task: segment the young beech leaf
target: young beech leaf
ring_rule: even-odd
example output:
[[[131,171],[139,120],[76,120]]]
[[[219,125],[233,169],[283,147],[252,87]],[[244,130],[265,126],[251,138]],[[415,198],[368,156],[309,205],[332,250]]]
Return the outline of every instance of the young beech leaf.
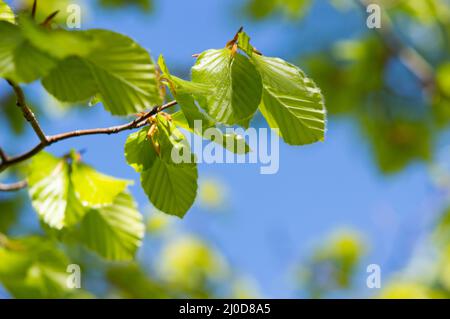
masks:
[[[84,215],[85,211],[81,203],[77,198],[74,193],[69,171],[69,164],[63,159],[59,159],[45,152],[42,152],[35,156],[31,162],[28,176],[29,192],[33,206],[43,221],[53,228],[60,229],[66,226],[70,226],[76,223]]]
[[[250,57],[253,55],[254,49],[252,45],[250,43],[250,38],[245,32],[241,31],[238,35],[238,47]]]
[[[272,128],[278,128],[280,134],[286,143],[294,145],[300,145],[312,143],[323,140],[325,132],[326,112],[322,95],[319,88],[297,67],[278,58],[265,57],[254,54],[251,59],[254,64],[261,75],[263,83],[263,95],[260,110]]]
[[[91,38],[95,49],[85,54],[68,57],[60,62],[43,80],[43,84],[47,91],[59,100],[65,102],[77,102],[84,101],[96,96],[96,102],[102,101],[106,109],[114,115],[129,115],[152,107],[161,104],[162,100],[159,91],[159,85],[155,66],[148,52],[141,47],[131,39],[123,35],[105,30],[91,30],[83,32]]]
[[[196,163],[190,164],[175,164],[168,162],[157,156],[152,166],[141,174],[141,185],[151,201],[156,208],[168,214],[177,216],[182,218],[193,204],[196,196],[198,187],[197,183],[198,175]]]
[[[150,128],[146,127],[140,131],[129,136],[125,146],[125,155],[128,163],[137,171],[141,173],[141,184],[143,189],[154,206],[163,212],[172,215],[183,217],[192,205],[195,199],[197,191],[197,177],[198,179],[197,167],[189,146],[183,134],[177,129],[172,121],[161,115],[155,117],[157,129],[151,137],[149,135]],[[174,160],[173,153],[180,155],[182,159],[188,160],[186,162],[181,162]],[[158,145],[158,151],[156,151],[155,145]]]
[[[46,74],[55,64],[55,60],[45,53],[32,46],[29,42],[23,35],[19,27],[10,23],[4,21],[0,21],[0,77],[7,78],[16,82],[23,82],[28,83],[33,81]]]
[[[74,162],[71,168],[71,178],[75,192],[78,198],[85,206],[94,207],[98,207],[112,204],[117,196],[121,193],[125,191],[127,187],[132,182],[125,180],[117,179],[100,173],[84,163]]]
[[[56,67],[51,70],[42,80],[43,87],[60,101],[67,102],[75,102],[86,101],[95,96],[98,91],[97,84],[92,74],[90,69],[84,60],[78,57],[73,56],[59,62]]]
[[[88,209],[112,205],[118,195],[124,192],[129,183],[128,181],[121,180],[110,177],[97,172],[93,169],[85,164],[81,163],[72,156],[71,161],[66,158],[57,158],[50,154],[42,152],[33,158],[29,168],[28,181],[30,187],[29,191],[33,206],[46,224],[53,228],[60,229],[73,226],[79,222],[85,214]]]
[[[82,221],[80,227],[80,240],[90,249],[96,252],[101,256],[109,260],[124,261],[132,260],[138,248],[141,246],[145,228],[142,218],[131,195],[125,192],[118,195],[111,205],[95,209],[90,209]]]
[[[0,245],[0,283],[5,287],[9,294],[15,298],[32,298],[41,299],[66,298],[70,299],[75,298],[90,298],[94,297],[82,289],[71,289],[67,284],[67,266],[72,263],[60,247],[55,242],[44,237],[36,236],[28,236],[19,238],[9,239],[8,244],[12,249]]]
[[[253,65],[246,57],[238,53],[234,54],[229,48],[218,50],[209,50],[202,53],[192,69],[192,79],[194,83],[198,83],[210,86],[212,90],[210,94],[197,94],[196,98],[202,108],[212,117],[219,122],[232,125],[250,117],[255,113],[261,100],[262,85],[260,76]]]
[[[158,156],[148,136],[149,127],[143,127],[140,131],[130,134],[125,144],[125,156],[128,164],[137,172],[141,172],[150,168],[152,165],[156,157]]]
[[[0,0],[0,21],[5,21],[10,23],[15,24],[15,17],[14,13],[10,7],[2,0]]]

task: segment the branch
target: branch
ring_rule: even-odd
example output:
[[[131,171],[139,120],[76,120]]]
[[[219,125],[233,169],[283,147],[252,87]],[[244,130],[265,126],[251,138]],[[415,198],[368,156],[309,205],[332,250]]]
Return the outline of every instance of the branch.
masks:
[[[392,26],[392,22],[389,17],[387,12],[383,9],[382,14],[382,27],[374,29],[380,37],[383,42],[392,53],[397,56],[407,69],[414,74],[428,94],[432,93],[435,85],[434,69],[416,49],[403,43],[403,41],[397,36],[396,36]],[[370,2],[366,0],[355,0],[365,11]]]
[[[17,99],[17,106],[21,108],[24,117],[31,125],[42,143],[47,143],[47,138],[40,126],[38,122],[36,117],[32,111],[27,105],[24,93],[19,85],[9,80],[6,80],[13,89],[16,95]]]
[[[21,190],[27,187],[28,185],[27,181],[24,180],[24,181],[17,182],[12,184],[4,184],[0,183],[0,192],[11,192]]]
[[[11,166],[22,162],[32,157],[45,148],[55,143],[68,139],[81,136],[106,134],[107,135],[116,134],[124,131],[138,128],[143,126],[146,124],[146,120],[160,112],[177,104],[175,100],[161,106],[156,106],[150,111],[140,116],[131,122],[121,125],[105,128],[97,128],[93,129],[79,130],[68,132],[46,137],[46,140],[41,142],[30,150],[20,155],[13,157],[5,157],[5,158],[0,165],[0,172]]]
[[[0,158],[1,162],[0,163],[2,163],[9,160],[8,159],[8,158],[6,154],[3,150],[4,149],[0,148]]]

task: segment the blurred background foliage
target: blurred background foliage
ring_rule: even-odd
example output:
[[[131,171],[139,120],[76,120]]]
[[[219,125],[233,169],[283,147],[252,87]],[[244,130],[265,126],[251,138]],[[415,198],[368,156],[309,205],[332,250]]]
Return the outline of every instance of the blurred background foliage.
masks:
[[[450,8],[448,0],[373,0],[382,7],[382,28],[372,30],[362,27],[357,37],[332,41],[318,50],[298,56],[298,60],[323,91],[331,121],[340,117],[347,117],[357,124],[360,134],[371,148],[375,164],[380,173],[390,175],[404,171],[413,162],[420,161],[428,164],[439,188],[450,195],[449,165],[442,167],[438,166],[434,157],[436,146],[441,135],[448,131],[450,120]],[[25,196],[20,194],[0,194],[0,283],[11,297],[63,298],[106,297],[131,298],[157,298],[190,297],[196,298],[229,297],[241,298],[261,296],[256,285],[242,273],[209,242],[183,230],[182,222],[149,208],[146,214],[148,232],[145,245],[153,247],[150,255],[142,253],[137,262],[129,264],[108,263],[67,241],[62,246],[48,232],[17,238],[9,235],[28,228],[22,213],[28,209]],[[310,254],[299,259],[291,274],[297,287],[312,298],[351,296],[355,281],[365,278],[364,260],[371,244],[357,230],[338,230],[312,247]],[[435,222],[435,230],[425,241],[424,248],[419,246],[407,268],[388,279],[383,279],[382,288],[369,297],[392,298],[450,298],[450,207]],[[307,17],[315,1],[305,0],[247,0],[233,3],[248,19],[296,22]],[[199,194],[199,205],[212,212],[224,212],[227,208],[227,187],[216,180],[210,179],[202,182]],[[17,136],[25,134],[27,130],[23,119],[14,107],[14,96],[2,91],[0,97],[0,125]],[[98,0],[99,4],[107,11],[132,6],[149,14],[158,5],[158,1],[146,1]],[[83,270],[83,289],[71,290],[66,287],[66,266],[71,263],[80,264]],[[365,16],[366,1],[332,0],[332,4],[340,11]],[[39,117],[51,118],[65,109],[53,103],[43,104],[31,95],[30,100]],[[58,8],[73,2],[64,0],[46,0],[39,3],[38,18],[43,20]],[[29,9],[32,0],[14,1],[15,8]],[[68,12],[60,12],[55,23],[65,21]],[[14,171],[0,176],[4,180],[21,173]]]

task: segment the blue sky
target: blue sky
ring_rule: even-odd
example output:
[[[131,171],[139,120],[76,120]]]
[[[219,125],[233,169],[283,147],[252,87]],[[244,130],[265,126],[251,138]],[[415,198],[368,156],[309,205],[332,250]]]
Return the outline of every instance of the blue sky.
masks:
[[[367,240],[370,250],[364,262],[381,264],[384,277],[405,266],[414,247],[423,237],[433,219],[435,208],[439,206],[440,196],[435,192],[425,165],[417,163],[398,174],[388,177],[381,175],[375,165],[368,145],[351,120],[330,118],[326,142],[303,147],[293,147],[280,143],[280,169],[277,175],[260,175],[258,165],[200,165],[201,178],[212,177],[224,183],[229,193],[226,211],[212,215],[196,204],[182,222],[185,229],[206,238],[214,244],[240,272],[254,279],[265,297],[293,297],[294,291],[289,275],[296,263],[332,232],[341,228],[354,228],[362,232]],[[267,55],[276,55],[288,60],[297,60],[299,52],[306,53],[324,46],[335,38],[358,36],[361,31],[361,17],[353,14],[336,13],[324,0],[317,3],[306,20],[294,23],[272,20],[262,23],[249,22],[240,9],[241,1],[221,0],[198,0],[192,1],[156,0],[156,12],[146,15],[134,10],[107,11],[91,8],[88,19],[83,23],[83,28],[108,28],[131,36],[156,56],[163,52],[169,65],[186,74],[194,61],[191,55],[210,48],[222,47],[232,37],[239,26],[244,25],[257,47]],[[116,176],[136,180],[136,185],[132,189],[142,208],[148,204],[145,194],[139,189],[138,175],[126,165],[123,156],[123,147],[127,133],[116,136],[94,136],[75,139],[52,146],[49,150],[57,154],[66,153],[69,148],[87,149],[84,159],[101,171]],[[104,126],[121,122],[103,111],[100,106],[85,112],[72,112],[59,120],[42,123],[50,134],[77,128]],[[354,286],[363,294],[367,294],[364,276]],[[34,143],[30,134],[20,146],[20,150]],[[0,142],[5,142],[4,129],[0,127]]]

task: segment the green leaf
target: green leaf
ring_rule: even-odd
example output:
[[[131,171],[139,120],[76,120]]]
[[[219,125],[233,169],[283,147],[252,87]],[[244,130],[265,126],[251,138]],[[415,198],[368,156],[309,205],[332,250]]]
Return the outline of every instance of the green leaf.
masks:
[[[253,115],[256,111],[260,102],[262,89],[261,78],[255,68],[246,57],[240,54],[233,54],[228,48],[218,50],[209,50],[202,53],[199,57],[196,64],[192,69],[192,78],[193,82],[203,84],[213,88],[212,93],[207,95],[200,95],[196,96],[200,106],[212,117],[219,122],[232,125],[237,123]]]
[[[65,160],[57,158],[47,153],[43,152],[34,157],[30,166],[30,171],[28,176],[29,192],[33,206],[45,223],[54,228],[61,229],[66,226],[70,226],[77,222],[85,213],[84,209],[74,193],[69,173],[69,165]]]
[[[93,36],[101,43],[100,47],[87,57],[88,64],[92,74],[96,82],[103,102],[106,109],[114,115],[129,115],[152,107],[161,104],[162,100],[159,91],[156,69],[154,64],[148,52],[141,47],[131,39],[121,34],[103,30],[92,30],[87,33]]]
[[[70,289],[67,285],[67,277],[68,279],[67,266],[72,263],[57,246],[55,243],[42,237],[33,236],[17,239],[8,239],[5,246],[0,245],[0,282],[14,298],[86,298],[91,296],[83,290],[79,289]]]
[[[15,25],[2,21],[0,21],[0,77],[8,78],[16,82],[24,82],[28,83],[33,81],[46,74],[55,64],[54,60],[47,54],[31,45],[29,41],[24,37],[19,27]]]
[[[10,74],[14,72],[15,68],[14,59],[14,53],[16,48],[23,42],[23,38],[18,27],[10,23],[4,21],[0,21],[0,76],[5,77]]]
[[[128,164],[132,167],[138,172],[141,172],[151,167],[157,155],[151,141],[147,136],[149,128],[145,127],[137,132],[130,134],[125,144],[125,156]]]
[[[48,73],[55,65],[56,61],[47,54],[37,49],[31,45],[29,41],[25,41],[17,47],[14,52],[14,56],[15,74],[11,77],[17,82],[30,83],[38,79]]]
[[[14,13],[10,7],[2,0],[0,0],[0,21],[5,21],[10,23],[15,24],[15,17]]]
[[[261,56],[254,54],[251,59],[260,73],[263,81],[263,96],[260,110],[272,128],[278,128],[280,134],[286,143],[294,145],[302,145],[324,140],[326,116],[324,101],[319,88],[314,83],[311,79],[307,78],[299,68],[280,59]]]
[[[158,157],[156,157],[151,168],[143,172],[141,176],[141,183],[144,190],[155,207],[168,214],[183,217],[193,204],[196,196],[198,187],[197,183],[198,175],[196,164],[172,164],[165,161]]]
[[[75,57],[70,57],[58,63],[56,67],[45,77],[43,78],[42,83],[46,90],[51,93],[54,97],[63,102],[77,102],[89,100],[92,97],[98,92],[97,84],[88,66],[81,58]]]
[[[133,259],[137,250],[141,246],[145,228],[141,215],[138,211],[132,197],[127,193],[123,193],[116,197],[112,205],[96,209],[90,210],[86,215],[81,224],[80,229],[81,240],[87,247],[96,252],[103,257],[110,260],[125,261]]]
[[[32,201],[33,206],[46,224],[53,228],[60,229],[73,226],[79,222],[89,208],[96,208],[113,204],[119,194],[125,191],[130,182],[118,179],[99,173],[89,166],[79,162],[73,155],[70,161],[66,157],[61,159],[57,158],[50,154],[42,152],[35,156],[29,168],[28,181],[30,186],[29,191]]]
[[[105,108],[114,115],[129,115],[152,107],[161,103],[155,66],[149,54],[131,39],[118,33],[102,30],[91,30],[86,32],[93,40],[97,48],[85,56],[71,57],[64,60],[43,80],[43,84],[47,91],[58,99],[64,102],[77,102],[84,101],[96,96],[95,102],[102,101]],[[71,90],[74,83],[78,84]]]
[[[238,47],[243,51],[250,57],[252,57],[254,50],[253,46],[250,43],[250,38],[245,32],[241,31],[238,35]]]
[[[196,163],[189,146],[184,136],[176,127],[173,123],[160,114],[155,117],[157,129],[151,139],[147,136],[150,128],[147,127],[136,133],[134,133],[129,136],[125,146],[125,154],[127,161],[136,171],[141,172],[141,184],[145,192],[154,206],[160,210],[168,214],[183,217],[192,205],[195,199],[197,191],[197,180],[198,176]],[[180,160],[187,159],[187,163],[185,162],[178,163],[174,158],[173,151],[182,156]]]
[[[84,57],[95,51],[101,47],[102,43],[87,31],[70,31],[62,29],[50,30],[37,24],[30,18],[26,16],[20,16],[20,25],[22,34],[35,48],[44,52],[59,60],[72,56],[77,56]]]
[[[84,206],[97,207],[112,204],[117,196],[121,193],[125,191],[127,187],[132,182],[125,180],[118,179],[99,173],[91,167],[85,164],[76,162],[71,166],[71,178],[75,193]]]

